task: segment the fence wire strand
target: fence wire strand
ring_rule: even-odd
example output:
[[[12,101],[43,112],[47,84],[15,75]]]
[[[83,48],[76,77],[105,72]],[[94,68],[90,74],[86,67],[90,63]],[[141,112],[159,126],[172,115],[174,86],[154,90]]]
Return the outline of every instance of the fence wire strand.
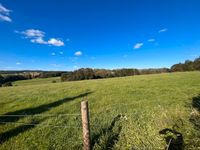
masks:
[[[29,126],[35,126],[50,127],[57,127],[60,128],[58,127],[69,128],[83,128],[81,126],[79,127],[75,126],[59,125],[45,124],[35,123],[31,123],[17,122],[0,122],[0,124],[15,124],[19,125],[20,123],[20,125]]]
[[[0,115],[0,117],[5,117],[3,116],[8,117],[20,117],[33,116],[37,116],[35,117],[39,116],[38,117],[44,116],[47,117],[51,117],[66,116],[81,116],[81,114],[21,114],[17,115]]]

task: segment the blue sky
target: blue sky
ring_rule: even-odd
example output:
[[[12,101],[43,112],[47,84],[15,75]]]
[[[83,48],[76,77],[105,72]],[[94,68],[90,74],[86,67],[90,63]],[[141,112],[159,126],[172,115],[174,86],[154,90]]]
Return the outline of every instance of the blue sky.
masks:
[[[200,0],[47,0],[0,0],[0,70],[17,70],[24,69],[55,70],[72,70],[84,67],[97,68],[106,68],[110,69],[117,68],[140,68],[169,67],[175,63],[182,62],[187,59],[193,59],[200,56]]]

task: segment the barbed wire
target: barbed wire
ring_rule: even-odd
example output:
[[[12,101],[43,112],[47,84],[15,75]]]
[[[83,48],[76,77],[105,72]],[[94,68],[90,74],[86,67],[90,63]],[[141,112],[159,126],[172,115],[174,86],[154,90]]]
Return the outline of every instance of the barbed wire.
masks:
[[[13,114],[11,115],[7,114],[3,114],[1,115],[0,113],[0,120],[1,118],[2,117],[30,117],[28,116],[33,117],[58,117],[73,116],[81,116],[81,114],[79,113],[68,113],[64,114]],[[121,106],[128,106],[135,105],[135,103],[130,104],[118,103],[114,103],[116,104],[109,105],[104,107],[104,110],[99,112],[92,112],[91,110],[89,114],[93,116],[94,115],[99,115],[106,112],[117,108]],[[122,112],[126,114],[132,114],[129,112]],[[115,113],[119,113],[121,112],[117,112]]]

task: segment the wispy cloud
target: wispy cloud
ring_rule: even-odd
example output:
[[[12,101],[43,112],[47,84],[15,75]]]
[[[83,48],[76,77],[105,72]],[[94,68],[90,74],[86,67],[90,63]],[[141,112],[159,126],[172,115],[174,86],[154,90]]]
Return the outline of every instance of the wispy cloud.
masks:
[[[60,67],[62,65],[58,64],[50,64],[51,66],[56,67]]]
[[[125,54],[124,53],[123,58],[127,58],[128,56],[129,55]]]
[[[189,55],[191,56],[189,57],[196,58],[200,55],[195,54],[191,54],[193,55]]]
[[[50,54],[53,56],[57,55],[53,52]]]
[[[12,22],[12,18],[11,20],[10,15],[11,10],[10,10],[5,7],[0,3],[0,19],[1,21]]]
[[[76,64],[75,66],[74,64],[73,69],[78,69],[79,68]]]
[[[147,42],[153,42],[157,41],[153,38],[151,38],[147,40],[149,41]]]
[[[138,49],[142,47],[144,44],[142,43],[137,43],[134,45],[134,49]]]
[[[35,29],[27,29],[27,30],[20,32],[23,34],[28,38],[43,38],[45,36],[45,32]],[[18,33],[20,33],[19,31]]]
[[[44,44],[48,44],[48,42],[44,41],[45,40],[41,37],[36,38],[29,40],[33,43]]]
[[[73,54],[76,56],[81,56],[82,54],[82,52],[80,51],[78,51]]]
[[[60,50],[59,54],[62,55],[65,53],[61,51]]]
[[[160,33],[168,31],[167,30],[167,28],[164,28],[158,31]]]
[[[21,32],[17,31],[14,32],[21,34],[25,36],[25,38],[29,38],[32,43],[36,43],[41,44],[51,45],[59,47],[60,46],[64,46],[64,42],[61,40],[57,38],[50,38],[50,39],[46,41],[45,39],[44,41],[45,34],[46,33],[42,31],[37,29],[28,29],[26,30]]]
[[[16,65],[21,65],[23,63],[19,62],[16,62]]]

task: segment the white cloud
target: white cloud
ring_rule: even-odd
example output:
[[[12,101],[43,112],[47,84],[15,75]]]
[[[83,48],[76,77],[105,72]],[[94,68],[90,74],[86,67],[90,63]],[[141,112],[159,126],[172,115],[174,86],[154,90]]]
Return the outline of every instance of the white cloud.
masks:
[[[0,13],[3,13],[7,15],[12,11],[6,8],[0,3]]]
[[[56,46],[64,46],[64,42],[58,39],[52,38],[49,40],[48,39],[48,44]]]
[[[3,21],[12,22],[12,20],[9,15],[10,15],[11,10],[10,10],[6,8],[0,3],[0,20]]]
[[[7,16],[0,14],[0,20],[10,22],[12,22],[11,18]]]
[[[167,30],[167,28],[164,28],[158,31],[160,33],[168,31]]]
[[[62,55],[65,54],[61,51],[58,53]]]
[[[16,62],[16,65],[21,65],[21,62]]]
[[[52,56],[56,55],[53,51],[51,54],[52,55],[54,55]]]
[[[76,56],[81,56],[82,54],[82,52],[80,51],[78,51],[73,54]]]
[[[39,30],[33,29],[27,29],[27,30],[20,32],[28,38],[41,38],[45,36],[45,32]]]
[[[144,44],[142,43],[137,43],[134,45],[134,49],[138,49],[142,47]]]
[[[149,39],[148,38],[148,42],[155,42],[155,39],[153,38]]]
[[[45,41],[44,41],[42,37],[39,37],[37,38],[29,40],[33,43],[44,44],[49,44]]]
[[[60,67],[62,65],[58,64],[50,64],[51,66],[56,67]]]
[[[34,29],[28,29],[26,30],[21,32],[17,31],[14,32],[21,34],[25,36],[25,38],[29,38],[32,43],[44,44],[48,45],[59,46],[64,46],[64,42],[58,39],[54,38],[50,38],[48,41],[44,40],[45,34],[46,33],[40,30]]]

